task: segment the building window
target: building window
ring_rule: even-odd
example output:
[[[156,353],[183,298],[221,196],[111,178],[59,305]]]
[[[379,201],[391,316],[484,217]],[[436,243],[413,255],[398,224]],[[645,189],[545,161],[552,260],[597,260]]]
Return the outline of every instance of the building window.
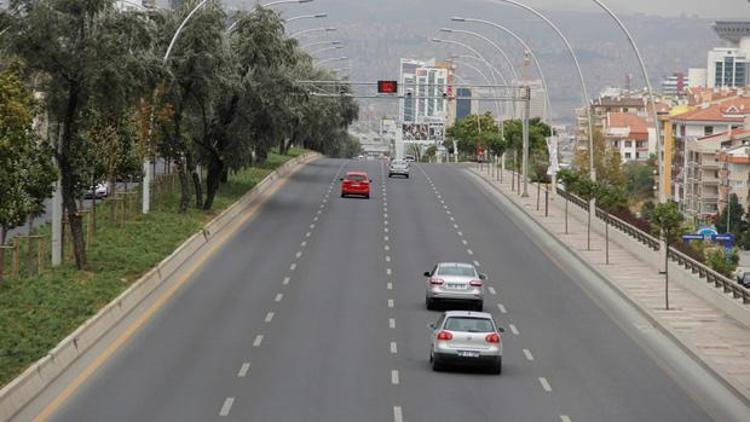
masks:
[[[714,132],[714,127],[712,126],[704,126],[704,136],[708,136],[713,134]]]
[[[631,159],[631,153],[629,152],[625,152],[625,158],[627,159]]]
[[[628,148],[632,147],[632,142],[630,141],[625,141],[625,147]]]

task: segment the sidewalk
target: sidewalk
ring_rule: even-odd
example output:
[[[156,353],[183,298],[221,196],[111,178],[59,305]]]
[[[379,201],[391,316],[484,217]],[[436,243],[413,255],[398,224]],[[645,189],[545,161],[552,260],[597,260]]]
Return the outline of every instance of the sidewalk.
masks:
[[[524,210],[533,219],[553,234],[587,263],[609,279],[627,296],[715,372],[750,400],[750,328],[728,316],[720,309],[716,308],[675,282],[669,283],[670,311],[664,310],[664,276],[610,239],[609,252],[609,266],[605,262],[605,237],[593,230],[591,234],[591,251],[587,251],[587,229],[585,221],[579,221],[569,213],[567,236],[565,230],[564,209],[565,201],[558,197],[554,199],[550,192],[549,216],[545,218],[544,201],[544,189],[542,189],[539,211],[536,210],[536,185],[528,184],[529,198],[523,198],[511,189],[511,173],[507,170],[503,176],[504,183],[500,183],[494,173],[490,176],[487,165],[483,166],[481,173],[475,164],[470,170],[488,181]],[[706,289],[713,288],[706,283]]]

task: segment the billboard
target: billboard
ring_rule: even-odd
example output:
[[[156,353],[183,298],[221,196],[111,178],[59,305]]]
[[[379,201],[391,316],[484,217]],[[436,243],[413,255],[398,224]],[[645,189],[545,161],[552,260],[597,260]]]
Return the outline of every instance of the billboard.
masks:
[[[403,129],[403,141],[442,141],[444,138],[444,124],[440,123],[404,123],[402,127]]]

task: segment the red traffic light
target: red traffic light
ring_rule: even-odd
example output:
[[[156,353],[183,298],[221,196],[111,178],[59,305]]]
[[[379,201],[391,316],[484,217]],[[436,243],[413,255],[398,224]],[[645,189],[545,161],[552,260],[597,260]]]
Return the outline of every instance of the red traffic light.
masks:
[[[378,93],[385,93],[394,94],[398,92],[398,86],[397,81],[387,80],[379,80],[378,83]]]

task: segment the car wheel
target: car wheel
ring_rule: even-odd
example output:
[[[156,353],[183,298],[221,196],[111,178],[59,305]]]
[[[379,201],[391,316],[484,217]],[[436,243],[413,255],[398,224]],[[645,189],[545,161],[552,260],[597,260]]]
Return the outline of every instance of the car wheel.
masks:
[[[342,192],[341,194],[341,198],[344,198],[346,196],[345,193]]]
[[[365,199],[369,199],[370,197],[369,193],[368,195],[367,193],[365,196]]]
[[[410,176],[408,175],[405,176],[408,180]]]
[[[492,373],[498,375],[502,373],[502,358],[500,357],[498,361],[492,368]]]
[[[391,178],[392,176],[392,175],[390,172],[388,175],[388,178]]]
[[[443,366],[442,364],[438,362],[438,360],[433,358],[431,363],[432,369],[433,371],[438,372],[442,371],[443,370]]]

